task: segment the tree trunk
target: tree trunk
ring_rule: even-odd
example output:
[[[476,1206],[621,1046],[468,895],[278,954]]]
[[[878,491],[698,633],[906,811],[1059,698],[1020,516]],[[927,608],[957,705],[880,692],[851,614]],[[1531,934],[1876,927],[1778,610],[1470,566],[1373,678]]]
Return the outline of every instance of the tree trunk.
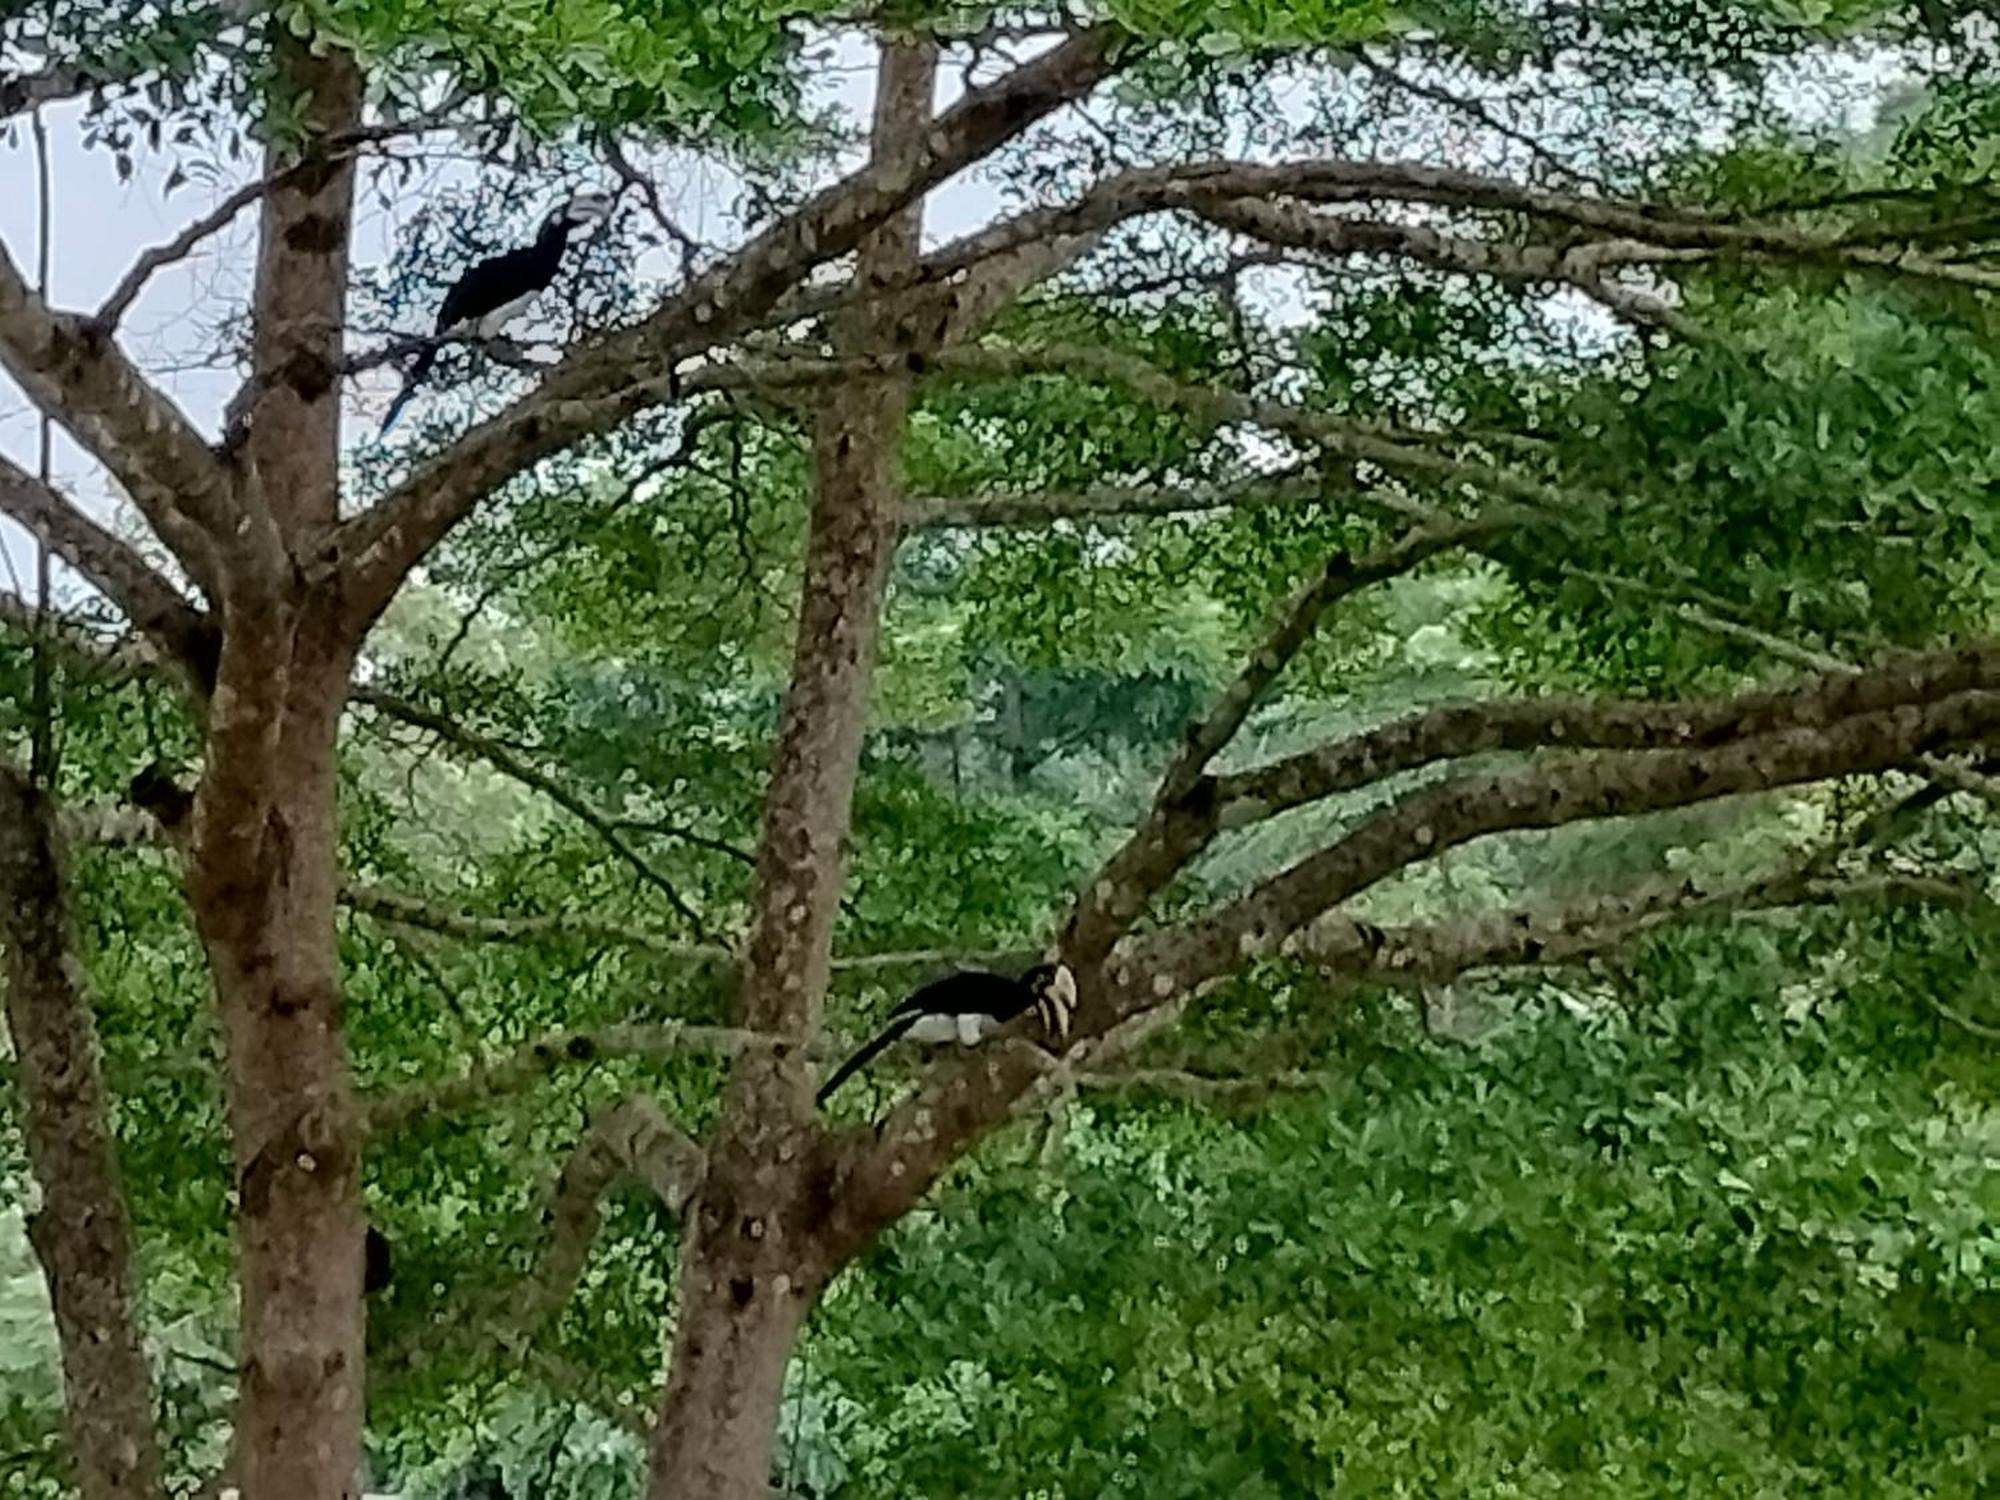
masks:
[[[359,1193],[359,1127],[343,1035],[335,937],[336,853],[334,748],[347,677],[346,652],[321,650],[313,661],[303,641],[293,662],[261,828],[213,827],[239,817],[212,762],[196,804],[196,840],[189,870],[189,896],[211,967],[228,1055],[228,1107],[239,1192],[237,1234],[241,1299],[235,1474],[245,1500],[338,1500],[349,1493],[359,1457],[363,1416],[362,1217]]]
[[[43,1203],[29,1224],[30,1239],[47,1279],[58,1331],[65,1391],[64,1409],[79,1489],[85,1500],[158,1500],[160,1493],[152,1385],[136,1319],[131,1224],[117,1169],[94,1020],[81,983],[51,805],[42,791],[10,768],[0,765],[0,935],[7,963],[7,1016],[19,1069],[25,1139]]]
[[[305,138],[297,156],[276,140],[268,147],[253,312],[251,403],[239,461],[233,471],[241,522],[217,543],[223,568],[221,645],[189,856],[188,893],[213,976],[227,1052],[227,1101],[238,1184],[237,1224],[240,1294],[235,1476],[244,1500],[341,1500],[353,1492],[363,1428],[363,1219],[358,1188],[361,1132],[343,1034],[335,923],[337,883],[336,750],[338,728],[360,629],[335,592],[309,583],[296,560],[313,555],[338,520],[340,383],[354,173],[352,157],[335,144],[361,120],[361,76],[353,56],[333,47],[316,51],[275,27],[273,57],[282,81],[297,91]]]
[[[775,1047],[745,1050],[732,1069],[709,1155],[709,1173],[685,1220],[670,1373],[651,1445],[650,1500],[756,1500],[768,1494],[784,1373],[802,1320],[825,1281],[818,1231],[825,1223],[831,1168],[813,1109],[809,1042],[819,1030],[854,787],[871,685],[883,591],[896,540],[896,469],[910,392],[906,375],[854,380],[830,393],[818,412],[814,450],[814,495],[792,676],[781,715],[758,855],[758,891],[740,1001],[742,1026],[786,1039]],[[925,43],[884,45],[874,120],[873,159],[892,164],[921,149],[935,88],[936,48]],[[864,288],[885,283],[914,261],[921,230],[921,203],[897,215],[862,248],[857,273]],[[843,330],[846,347],[874,352],[889,343],[864,307]]]
[[[688,1222],[679,1271],[669,1379],[651,1444],[650,1500],[697,1496],[721,1500],[760,1500],[769,1494],[785,1372],[799,1332],[823,1282],[805,1269],[801,1256],[810,1254],[798,1236],[809,1227],[794,1213],[777,1225],[753,1230],[740,1205],[720,1192],[707,1196]]]

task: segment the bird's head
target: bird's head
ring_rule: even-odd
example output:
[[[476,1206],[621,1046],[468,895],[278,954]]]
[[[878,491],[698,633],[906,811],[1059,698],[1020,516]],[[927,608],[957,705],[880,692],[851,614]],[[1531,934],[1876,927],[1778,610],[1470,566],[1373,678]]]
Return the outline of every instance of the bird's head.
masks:
[[[583,189],[572,194],[553,216],[568,227],[575,228],[607,219],[612,211],[613,201],[610,195],[594,189]]]
[[[1046,1032],[1067,1041],[1078,998],[1074,975],[1067,965],[1057,962],[1034,967],[1025,974],[1022,981],[1030,992],[1038,1018]]]

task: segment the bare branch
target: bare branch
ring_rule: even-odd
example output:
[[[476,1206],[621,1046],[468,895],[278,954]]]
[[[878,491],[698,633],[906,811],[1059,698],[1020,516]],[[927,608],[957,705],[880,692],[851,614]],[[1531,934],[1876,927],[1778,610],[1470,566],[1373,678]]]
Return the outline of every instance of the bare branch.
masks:
[[[1129,955],[1129,979],[1158,993],[1199,985],[1277,947],[1306,922],[1401,868],[1487,834],[1554,827],[1591,819],[1629,816],[1846,775],[1892,769],[1924,751],[1965,743],[2000,726],[2000,689],[1986,687],[1771,732],[1743,735],[1717,747],[1682,751],[1606,752],[1517,771],[1454,778],[1411,792],[1362,822],[1346,836],[1206,917],[1140,940]]]
[[[1925,756],[1917,763],[1927,777],[1952,791],[1970,794],[2000,810],[2000,776],[1993,775],[1989,764],[1983,768],[1972,759],[1943,756]]]
[[[415,119],[351,128],[325,141],[323,148],[310,157],[239,187],[208,213],[195,220],[172,239],[140,254],[89,322],[98,333],[107,334],[114,330],[153,274],[188,257],[204,240],[226,228],[242,211],[274,191],[298,182],[303,174],[323,170],[327,164],[346,159],[368,145],[424,132],[444,122],[465,98],[461,92],[435,110]]]
[[[1707,253],[1651,246],[1635,241],[1595,241],[1573,246],[1514,244],[1447,233],[1426,226],[1377,222],[1314,212],[1298,205],[1200,195],[1191,201],[1196,213],[1215,226],[1269,244],[1307,251],[1320,256],[1390,255],[1444,271],[1491,278],[1507,284],[1561,283],[1579,289],[1627,320],[1696,337],[1699,328],[1671,306],[1646,292],[1605,279],[1606,267],[1684,262]]]
[[[612,1058],[645,1059],[698,1056],[727,1060],[751,1048],[782,1045],[784,1039],[741,1028],[669,1020],[651,1023],[624,1022],[587,1030],[559,1028],[532,1039],[508,1055],[491,1062],[477,1061],[462,1074],[380,1090],[367,1102],[365,1112],[370,1135],[387,1136],[421,1121],[467,1111],[531,1089],[560,1069]]]
[[[1584,232],[1602,245],[1573,266],[1601,271],[1606,264],[1725,256],[1773,264],[1838,265],[1985,289],[2000,287],[2000,271],[1919,253],[1908,246],[1858,243],[1835,234],[1769,223],[1734,222],[1688,209],[1535,188],[1498,176],[1404,162],[1316,159],[1272,164],[1220,160],[1129,170],[1105,179],[1070,204],[1030,211],[975,232],[925,258],[920,274],[923,281],[945,280],[996,254],[1055,235],[1097,232],[1157,211],[1196,211],[1225,201],[1330,205],[1377,201],[1520,215]]]
[[[1346,459],[1372,463],[1393,472],[1466,488],[1563,513],[1594,499],[1556,488],[1505,469],[1452,457],[1435,446],[1452,435],[1401,431],[1381,423],[1314,410],[1213,385],[1182,382],[1143,359],[1107,348],[1053,346],[1031,349],[970,348],[943,353],[932,362],[942,374],[1014,379],[1027,374],[1072,374],[1120,384],[1142,399],[1216,422],[1255,425]],[[1419,508],[1419,519],[1435,520],[1434,512]]]
[[[1831,726],[1852,715],[1890,709],[1976,688],[2000,685],[2000,648],[1979,644],[1961,651],[1900,655],[1869,671],[1840,666],[1799,685],[1718,699],[1643,703],[1568,697],[1449,704],[1426,710],[1256,768],[1216,778],[1210,802],[1219,828],[1239,827],[1313,801],[1347,792],[1442,761],[1494,752],[1545,749],[1653,750],[1693,749],[1786,730]]]
[[[4,248],[0,246],[0,363],[40,409],[52,416],[123,485],[159,536],[203,591],[216,598],[218,580],[212,540],[227,533],[236,514],[226,471],[187,418],[114,347],[75,316],[52,312],[25,281]]]
[[[1409,78],[1373,57],[1363,48],[1357,48],[1353,55],[1365,69],[1391,87],[1465,115],[1496,135],[1526,149],[1532,156],[1559,174],[1591,188],[1603,196],[1611,196],[1613,189],[1605,180],[1569,162],[1549,149],[1530,132],[1516,127],[1501,119],[1479,101]]]
[[[1296,465],[1276,474],[1254,475],[1219,486],[1099,486],[1077,491],[997,492],[967,497],[915,497],[903,503],[903,525],[908,529],[929,529],[1045,526],[1061,520],[1112,520],[1173,515],[1213,510],[1306,504],[1355,493],[1350,474],[1301,475]]]
[[[684,281],[692,279],[702,247],[666,209],[655,180],[632,163],[615,135],[607,132],[601,142],[606,160],[624,184],[638,191],[644,200],[654,221],[679,249],[682,277]]]
[[[1261,1075],[1212,1075],[1167,1068],[1126,1068],[1080,1072],[1075,1075],[1075,1084],[1081,1090],[1115,1096],[1163,1097],[1206,1107],[1256,1107],[1279,1095],[1328,1092],[1342,1081],[1335,1073],[1309,1070],[1287,1070]]]
[[[1751,882],[1708,887],[1685,877],[1661,878],[1565,903],[1475,913],[1420,926],[1381,928],[1332,912],[1294,936],[1286,950],[1310,958],[1335,975],[1401,984],[1440,983],[1476,969],[1566,965],[1624,946],[1649,931],[1702,916],[1800,905],[1889,902],[1964,907],[1990,901],[1983,891],[1966,881],[1897,875],[1833,879],[1793,871]]]
[[[565,915],[537,915],[506,917],[483,916],[392,892],[375,885],[349,884],[343,889],[341,901],[352,910],[387,923],[480,942],[532,942],[555,938],[579,939],[641,949],[672,960],[705,965],[733,965],[739,960],[734,950],[718,944],[677,941],[625,923]]]

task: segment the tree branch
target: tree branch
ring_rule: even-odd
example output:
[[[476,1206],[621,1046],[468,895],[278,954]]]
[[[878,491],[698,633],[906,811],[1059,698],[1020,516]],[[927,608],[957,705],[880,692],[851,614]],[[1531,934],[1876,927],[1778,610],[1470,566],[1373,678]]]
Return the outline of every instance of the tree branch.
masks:
[[[1215,778],[1210,803],[1218,829],[1238,827],[1436,763],[1494,752],[1545,749],[1645,750],[1695,749],[1779,731],[1830,726],[1853,715],[1928,701],[1956,692],[2000,685],[2000,646],[1982,644],[1955,651],[1900,655],[1868,671],[1846,668],[1823,672],[1799,685],[1709,700],[1642,702],[1565,697],[1453,704],[1426,710],[1256,768]]]
[[[384,1137],[423,1121],[479,1108],[529,1090],[561,1068],[613,1058],[659,1059],[694,1055],[729,1060],[752,1048],[784,1045],[784,1038],[736,1027],[671,1021],[650,1023],[626,1022],[585,1030],[555,1028],[492,1062],[476,1061],[460,1074],[377,1090],[366,1102],[365,1114],[370,1135]]]
[[[835,1257],[852,1255],[917,1200],[950,1162],[1010,1113],[1027,1089],[1091,1061],[1097,1043],[1172,1015],[1201,984],[1275,949],[1304,923],[1393,871],[1482,834],[1641,813],[1853,773],[1890,770],[1922,752],[1972,740],[2000,725],[2000,649],[1990,644],[1964,652],[1898,658],[1873,671],[1809,684],[1762,716],[1780,727],[1701,749],[1613,751],[1508,773],[1455,778],[1408,795],[1366,819],[1346,837],[1208,916],[1134,941],[1126,950],[1078,970],[1084,996],[1067,1060],[1053,1060],[1032,1045],[990,1046],[940,1065],[884,1121],[839,1136],[835,1151],[839,1184],[827,1237]],[[1105,902],[1116,894],[1101,874],[1078,903]],[[1077,950],[1066,936],[1063,951],[1074,963]]]
[[[44,104],[57,103],[102,88],[131,84],[154,70],[153,59],[134,49],[114,58],[58,62],[35,73],[0,79],[0,122]],[[216,34],[256,16],[263,8],[264,0],[221,0],[200,13]]]
[[[213,670],[215,647],[213,627],[205,614],[192,604],[135,549],[90,519],[72,502],[0,455],[0,511],[16,520],[79,573],[123,613],[163,657],[187,669],[198,682]]]
[[[1255,475],[1217,486],[1097,486],[1078,491],[998,492],[962,497],[932,496],[910,498],[903,503],[903,524],[906,529],[931,530],[954,528],[1039,527],[1065,520],[1082,521],[1164,516],[1213,510],[1299,505],[1355,493],[1352,475],[1336,472],[1303,476],[1298,465],[1276,474]]]
[[[236,512],[226,471],[187,418],[114,347],[76,316],[51,312],[0,246],[0,365],[21,385],[36,406],[54,418],[122,484],[156,532],[199,587],[214,600],[220,588],[213,542],[230,532]]]
[[[1840,265],[1987,289],[2000,286],[2000,272],[1918,253],[1908,246],[1863,244],[1835,234],[1771,223],[1725,220],[1687,209],[1531,187],[1504,177],[1405,162],[1313,159],[1273,164],[1220,160],[1129,170],[1104,179],[1070,204],[1029,211],[980,230],[926,257],[919,274],[924,281],[947,279],[991,256],[1056,235],[1102,232],[1133,218],[1157,212],[1190,211],[1225,202],[1332,205],[1376,201],[1525,216],[1621,244],[1597,247],[1600,256],[1658,261],[1717,255],[1776,264]]]
[[[1213,780],[1205,775],[1207,764],[1227,745],[1280,674],[1311,637],[1326,610],[1340,600],[1384,580],[1405,574],[1444,552],[1490,538],[1513,524],[1509,515],[1498,513],[1484,518],[1422,526],[1369,554],[1336,553],[1316,580],[1302,589],[1209,712],[1190,726],[1179,750],[1162,775],[1148,816],[1083,889],[1063,927],[1060,947],[1070,963],[1088,969],[1101,962],[1152,898],[1219,832]]]
[[[1681,262],[1707,252],[1668,249],[1633,241],[1593,241],[1571,246],[1516,244],[1447,233],[1427,226],[1377,222],[1314,212],[1299,205],[1200,195],[1190,205],[1213,226],[1265,243],[1332,257],[1362,255],[1398,257],[1439,270],[1495,279],[1506,284],[1562,283],[1582,291],[1628,320],[1694,337],[1700,330],[1668,303],[1639,290],[1606,280],[1607,267]]]
[[[1208,916],[1143,939],[1128,954],[1129,978],[1158,994],[1199,986],[1251,959],[1274,951],[1304,923],[1400,869],[1486,834],[1556,827],[1585,820],[1630,816],[1845,775],[1891,769],[1921,753],[1963,743],[2000,726],[2000,689],[1987,687],[1773,732],[1743,735],[1717,747],[1682,751],[1617,751],[1516,771],[1452,778],[1405,795],[1337,841]]]
[[[488,763],[506,776],[542,793],[594,832],[608,849],[646,883],[662,894],[674,910],[688,923],[697,937],[705,939],[707,930],[700,916],[675,887],[620,830],[614,821],[596,810],[578,794],[506,746],[444,715],[379,689],[358,688],[352,700],[387,716],[422,730]]]
[[[1897,875],[1851,878],[1815,878],[1800,870],[1752,881],[1708,887],[1685,877],[1659,878],[1569,902],[1474,913],[1423,925],[1381,928],[1335,911],[1297,933],[1286,948],[1340,977],[1401,984],[1442,983],[1475,969],[1566,965],[1624,946],[1648,931],[1701,916],[1792,906],[1874,901],[1963,907],[1988,901],[1983,891],[1966,881]]]
[[[666,1118],[655,1101],[634,1094],[597,1113],[545,1193],[546,1240],[535,1271],[517,1283],[497,1289],[481,1286],[453,1299],[466,1304],[450,1317],[434,1316],[413,1334],[376,1353],[370,1365],[391,1372],[411,1364],[424,1352],[468,1350],[490,1336],[512,1357],[529,1358],[537,1336],[559,1316],[580,1280],[601,1225],[601,1201],[619,1180],[629,1177],[646,1185],[668,1211],[678,1216],[698,1186],[705,1167],[701,1148]]]

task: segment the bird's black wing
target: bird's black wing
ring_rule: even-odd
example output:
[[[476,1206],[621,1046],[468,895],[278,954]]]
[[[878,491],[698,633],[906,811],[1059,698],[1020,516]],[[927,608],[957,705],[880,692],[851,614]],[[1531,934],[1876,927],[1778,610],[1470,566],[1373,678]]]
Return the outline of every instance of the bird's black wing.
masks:
[[[891,1016],[912,1018],[929,1015],[986,1014],[1005,1022],[1032,1004],[1032,995],[1017,981],[989,971],[967,970],[947,975],[922,987],[896,1006]]]
[[[487,258],[472,267],[449,289],[436,317],[435,334],[444,335],[460,324],[475,321],[528,290],[538,291],[547,285],[547,279],[538,286],[530,285],[540,272],[534,247],[530,246]],[[404,376],[403,386],[392,403],[379,430],[385,435],[436,364],[440,348],[434,343],[422,347]]]
[[[445,332],[459,324],[481,318],[527,292],[542,292],[554,280],[555,263],[544,268],[538,246],[530,245],[482,260],[466,271],[447,293],[438,313],[437,332]]]
[[[1030,989],[1018,981],[989,971],[970,970],[957,972],[926,984],[897,1005],[891,1012],[885,1028],[842,1064],[819,1089],[815,1102],[823,1104],[836,1088],[909,1030],[921,1017],[984,1014],[1004,1023],[1028,1009],[1034,1001]]]

